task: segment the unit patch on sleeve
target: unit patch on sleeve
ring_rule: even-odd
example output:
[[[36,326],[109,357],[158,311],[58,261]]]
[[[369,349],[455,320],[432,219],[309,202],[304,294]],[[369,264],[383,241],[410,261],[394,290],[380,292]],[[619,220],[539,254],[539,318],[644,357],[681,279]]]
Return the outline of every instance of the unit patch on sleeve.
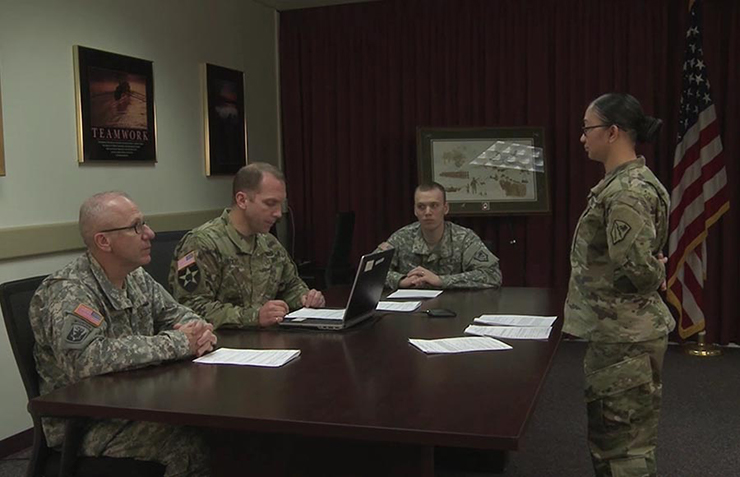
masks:
[[[71,346],[78,345],[84,342],[90,333],[91,328],[87,326],[83,323],[78,320],[73,323],[66,336],[66,342]]]
[[[631,226],[626,222],[619,220],[614,220],[611,227],[610,236],[612,244],[616,244],[624,240],[631,230]]]
[[[484,251],[486,250],[480,250],[475,254],[474,259],[479,262],[488,262],[489,260],[489,255]]]
[[[201,273],[195,259],[195,251],[192,251],[179,259],[177,263],[177,270],[178,284],[185,290],[189,292],[193,292],[199,284],[201,279]]]

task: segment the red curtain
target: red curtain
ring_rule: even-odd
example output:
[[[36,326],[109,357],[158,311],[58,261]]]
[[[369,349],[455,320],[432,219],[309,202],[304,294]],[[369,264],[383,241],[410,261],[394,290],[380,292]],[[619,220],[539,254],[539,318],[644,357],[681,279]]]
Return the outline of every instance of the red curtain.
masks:
[[[416,127],[544,126],[552,212],[544,216],[453,218],[495,244],[506,286],[566,286],[570,271],[568,260],[571,236],[590,189],[603,175],[603,167],[588,160],[579,141],[583,113],[590,100],[607,91],[627,91],[639,99],[647,113],[665,120],[658,143],[642,148],[649,164],[669,189],[676,134],[688,5],[676,0],[409,0],[376,2],[281,12],[280,52],[284,158],[290,204],[294,212],[296,256],[324,264],[331,246],[335,213],[351,209],[357,213],[353,259],[370,250],[398,228],[413,221],[413,190],[417,182]],[[707,301],[707,327],[709,340],[724,343],[740,340],[740,319],[733,299],[740,281],[738,191],[740,142],[740,2],[733,0],[704,0],[704,52],[721,127],[731,194],[731,211],[710,231]]]

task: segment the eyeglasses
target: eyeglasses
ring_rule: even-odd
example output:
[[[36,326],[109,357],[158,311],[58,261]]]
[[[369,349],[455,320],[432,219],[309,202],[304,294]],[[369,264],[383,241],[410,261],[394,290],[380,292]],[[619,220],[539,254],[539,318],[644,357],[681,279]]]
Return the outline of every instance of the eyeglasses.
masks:
[[[140,235],[143,232],[144,228],[148,224],[144,221],[141,221],[129,226],[108,229],[100,231],[99,233],[113,232],[118,231],[122,231],[132,229],[135,233]]]
[[[601,125],[585,126],[584,126],[581,128],[584,135],[590,130],[592,129],[605,127],[607,128],[612,126],[614,124],[599,124]]]

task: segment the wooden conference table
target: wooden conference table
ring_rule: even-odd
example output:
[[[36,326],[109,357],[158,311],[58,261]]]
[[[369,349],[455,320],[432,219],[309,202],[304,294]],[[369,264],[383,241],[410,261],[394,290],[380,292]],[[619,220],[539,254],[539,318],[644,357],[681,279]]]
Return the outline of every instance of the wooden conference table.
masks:
[[[434,475],[434,447],[445,447],[504,451],[517,449],[561,336],[562,317],[558,320],[548,341],[510,340],[513,350],[427,356],[408,343],[409,338],[427,339],[459,336],[474,317],[487,313],[562,315],[562,297],[553,290],[537,288],[507,288],[481,291],[449,291],[423,303],[422,309],[442,307],[457,311],[457,318],[430,318],[423,314],[386,314],[342,332],[280,330],[255,332],[219,331],[220,347],[251,348],[300,348],[301,357],[278,369],[235,366],[197,365],[187,361],[92,378],[32,400],[30,407],[42,416],[120,418],[207,427],[220,452],[214,474],[228,474],[235,469],[224,461],[239,460],[241,452],[227,447],[244,448],[237,436],[259,436],[260,442],[294,451],[306,444],[316,459],[352,464],[352,472],[341,466],[336,475],[354,475],[368,468],[369,475]],[[342,306],[347,289],[335,289],[326,294],[329,305]],[[242,457],[241,476],[255,463],[253,457]],[[331,473],[323,463],[316,475]],[[275,468],[254,474],[279,473]]]

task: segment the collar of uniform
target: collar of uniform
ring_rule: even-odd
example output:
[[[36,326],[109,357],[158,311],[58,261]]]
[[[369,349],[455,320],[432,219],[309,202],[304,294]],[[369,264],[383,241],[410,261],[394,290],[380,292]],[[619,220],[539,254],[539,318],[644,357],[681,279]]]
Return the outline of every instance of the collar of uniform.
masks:
[[[123,290],[116,288],[109,280],[102,267],[88,251],[87,254],[88,260],[90,264],[90,269],[102,292],[107,298],[112,307],[116,310],[121,310],[131,308],[133,304],[125,290],[128,290],[134,297],[134,303],[140,303],[141,292],[138,289],[138,287],[132,286],[131,274],[127,275],[124,283],[126,288]]]
[[[606,174],[604,178],[595,186],[591,190],[591,195],[597,195],[602,191],[618,176],[632,169],[645,166],[645,157],[640,155],[636,159],[623,164]]]
[[[231,209],[226,208],[222,214],[221,219],[225,221],[226,233],[235,246],[239,249],[240,253],[249,254],[249,255],[253,254],[256,247],[256,241],[258,234],[247,237],[244,236],[238,232],[231,222],[229,214]]]
[[[452,230],[449,222],[445,221],[444,226],[443,236],[433,249],[430,250],[423,236],[420,225],[417,221],[418,226],[416,236],[414,240],[412,251],[413,253],[421,255],[430,255],[435,251],[440,257],[445,257],[451,254],[450,247],[444,247],[443,245],[451,241]]]

